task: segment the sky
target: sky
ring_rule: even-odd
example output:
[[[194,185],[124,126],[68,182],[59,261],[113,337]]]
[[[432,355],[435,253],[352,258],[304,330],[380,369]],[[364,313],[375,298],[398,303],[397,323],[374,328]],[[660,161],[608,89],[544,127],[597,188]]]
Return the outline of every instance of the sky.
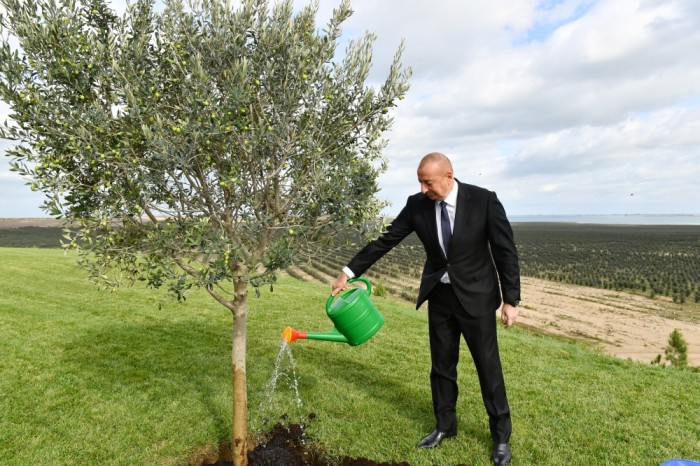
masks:
[[[385,78],[398,45],[404,40],[403,64],[412,68],[411,89],[393,112],[394,122],[384,154],[389,168],[379,179],[379,197],[391,203],[383,213],[396,216],[408,196],[419,191],[415,168],[423,155],[438,150],[452,160],[456,179],[495,191],[510,216],[535,215],[651,214],[700,213],[700,2],[696,0],[351,0],[354,15],[343,26],[343,41],[361,36],[368,31],[376,34],[370,84],[377,85]],[[42,217],[41,195],[31,192],[20,177],[9,171],[9,157],[0,157],[0,217]],[[323,28],[339,0],[319,0],[318,27]],[[0,101],[0,121],[4,121],[10,109]],[[123,11],[123,0],[114,0],[111,6]],[[0,140],[0,154],[10,144]],[[309,1],[294,0],[299,8]]]

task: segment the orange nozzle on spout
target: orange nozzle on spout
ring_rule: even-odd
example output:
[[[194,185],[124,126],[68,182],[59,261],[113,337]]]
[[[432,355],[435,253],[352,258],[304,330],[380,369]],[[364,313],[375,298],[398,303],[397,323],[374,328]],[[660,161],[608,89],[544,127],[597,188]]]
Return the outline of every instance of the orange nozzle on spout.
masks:
[[[290,343],[298,339],[307,339],[307,333],[298,331],[288,326],[283,330],[282,335],[283,339],[288,343]]]

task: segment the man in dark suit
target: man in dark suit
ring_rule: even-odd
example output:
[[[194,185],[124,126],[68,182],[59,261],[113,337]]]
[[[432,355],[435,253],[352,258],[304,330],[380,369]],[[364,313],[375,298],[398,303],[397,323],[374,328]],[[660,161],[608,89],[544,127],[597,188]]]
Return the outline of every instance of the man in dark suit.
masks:
[[[435,448],[446,438],[456,436],[457,366],[459,356],[460,336],[464,337],[472,356],[478,375],[484,404],[489,417],[490,430],[494,442],[493,461],[495,465],[506,465],[511,459],[509,444],[511,432],[511,419],[498,347],[495,312],[501,304],[501,320],[506,327],[513,325],[517,317],[520,297],[520,279],[518,258],[511,227],[502,205],[494,192],[455,180],[450,160],[441,153],[430,153],[421,160],[417,171],[421,192],[409,197],[405,206],[385,232],[358,252],[332,284],[332,295],[346,288],[348,279],[360,275],[413,231],[423,243],[427,257],[422,275],[416,309],[428,300],[429,335],[431,352],[431,388],[436,429],[418,443],[419,448]]]

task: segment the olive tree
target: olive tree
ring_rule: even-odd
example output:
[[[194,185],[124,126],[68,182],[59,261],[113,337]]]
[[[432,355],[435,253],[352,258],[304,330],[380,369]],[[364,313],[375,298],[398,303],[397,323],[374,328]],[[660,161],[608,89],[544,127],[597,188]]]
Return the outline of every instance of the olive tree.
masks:
[[[376,86],[368,85],[374,37],[371,33],[348,42],[342,54],[337,53],[342,24],[353,12],[345,0],[334,11],[324,30],[316,25],[317,4],[295,11],[290,0],[270,5],[264,0],[248,0],[235,7],[221,0],[167,1],[156,9],[152,1],[138,0],[119,16],[102,0],[0,0],[0,98],[10,105],[10,119],[0,129],[0,137],[16,142],[8,152],[13,170],[27,178],[32,189],[46,194],[43,210],[72,224],[65,246],[77,250],[79,262],[96,283],[109,288],[141,281],[154,288],[167,287],[181,299],[190,288],[202,288],[232,313],[233,450],[236,464],[245,464],[247,443],[246,330],[249,291],[273,284],[276,271],[288,265],[305,245],[322,240],[342,228],[371,224],[384,205],[377,197],[377,177],[386,167],[381,152],[387,142],[381,135],[391,126],[390,110],[407,91],[410,70],[402,65],[400,45],[384,81]]]

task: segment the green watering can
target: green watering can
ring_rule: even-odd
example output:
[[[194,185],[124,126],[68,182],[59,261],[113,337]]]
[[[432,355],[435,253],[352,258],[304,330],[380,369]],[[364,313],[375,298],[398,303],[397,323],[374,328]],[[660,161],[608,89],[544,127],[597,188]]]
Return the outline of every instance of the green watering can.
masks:
[[[357,281],[364,282],[367,289],[356,287],[345,292],[336,299],[331,295],[326,302],[326,313],[334,324],[334,328],[328,332],[300,332],[289,327],[285,328],[282,335],[286,342],[290,343],[298,339],[320,340],[347,343],[352,346],[356,346],[368,340],[381,328],[384,318],[371,301],[369,297],[371,293],[371,285],[367,277],[361,276],[348,280],[348,284]]]

